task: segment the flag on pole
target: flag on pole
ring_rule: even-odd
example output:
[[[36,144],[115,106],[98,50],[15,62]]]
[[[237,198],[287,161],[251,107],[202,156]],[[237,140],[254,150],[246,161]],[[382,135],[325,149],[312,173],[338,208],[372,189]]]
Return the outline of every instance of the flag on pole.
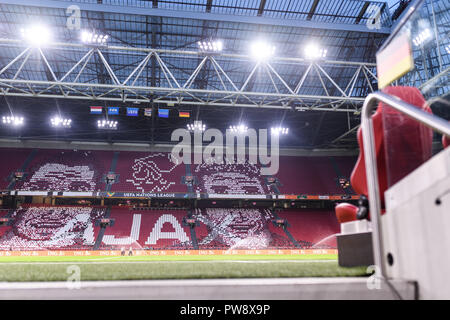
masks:
[[[129,107],[127,107],[127,116],[138,116],[139,108]]]
[[[108,114],[111,115],[118,115],[119,113],[119,108],[117,107],[108,107]]]
[[[159,117],[168,118],[169,118],[169,109],[159,109],[158,112]]]
[[[151,117],[152,115],[152,108],[145,108],[144,111],[144,116],[146,116]]]
[[[190,112],[184,112],[180,111],[179,113],[179,117],[191,118],[190,117]]]
[[[93,114],[101,114],[102,112],[102,107],[100,106],[91,106],[90,109],[90,113]]]

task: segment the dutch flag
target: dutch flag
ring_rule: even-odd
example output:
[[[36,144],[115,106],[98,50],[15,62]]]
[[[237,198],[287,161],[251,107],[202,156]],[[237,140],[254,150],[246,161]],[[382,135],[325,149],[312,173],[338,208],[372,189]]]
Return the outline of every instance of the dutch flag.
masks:
[[[90,113],[93,114],[101,114],[102,112],[102,107],[100,106],[91,106],[90,109]]]

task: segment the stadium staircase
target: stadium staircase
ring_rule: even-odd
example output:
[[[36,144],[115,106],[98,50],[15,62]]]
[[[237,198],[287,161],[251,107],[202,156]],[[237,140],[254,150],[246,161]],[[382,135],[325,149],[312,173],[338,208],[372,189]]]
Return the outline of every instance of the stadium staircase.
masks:
[[[119,155],[120,152],[116,151],[117,152],[114,152],[112,160],[111,165],[109,172],[114,173],[115,173],[118,159]],[[106,186],[105,191],[107,192],[111,191],[112,184],[106,184]]]
[[[101,244],[103,240],[103,238],[106,228],[106,226],[102,226],[97,237],[93,247],[93,250],[99,250]],[[104,218],[110,218],[111,208],[112,207],[108,206],[105,213]]]
[[[195,226],[190,225],[190,231],[191,239],[194,251],[199,249],[198,244],[198,242],[195,230]],[[188,218],[192,218],[192,214],[191,210],[188,210]]]
[[[185,164],[186,170],[186,176],[191,175],[192,175],[191,166],[190,164]],[[190,184],[183,182],[186,183],[187,189],[188,189],[188,193],[194,193],[194,190],[193,183]],[[190,210],[189,213],[190,214],[191,214]]]
[[[286,223],[285,227],[282,228],[284,232],[288,238],[292,243],[295,247],[300,248],[302,247],[295,239],[292,235],[287,229],[287,228],[289,225],[287,220]],[[275,218],[276,219],[280,219],[280,218],[277,214],[275,210],[272,211],[273,215]]]
[[[292,243],[295,247],[300,248],[301,246],[294,238],[291,233],[287,230],[287,228],[289,225],[287,224],[282,228],[284,233],[285,233],[288,238]],[[275,194],[280,194],[280,191],[277,185],[275,184],[274,183],[271,187]],[[272,213],[275,218],[275,219],[279,219],[279,217],[276,212],[276,210],[272,210]]]

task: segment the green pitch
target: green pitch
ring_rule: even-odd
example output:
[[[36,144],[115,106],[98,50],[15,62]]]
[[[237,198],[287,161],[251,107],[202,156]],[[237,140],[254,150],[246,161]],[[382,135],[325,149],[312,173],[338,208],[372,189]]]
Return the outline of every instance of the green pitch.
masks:
[[[332,277],[367,276],[366,267],[348,268],[338,267],[336,255],[247,255],[220,256],[130,256],[109,257],[101,256],[79,257],[0,257],[0,281],[66,281],[73,271],[73,265],[79,267],[81,280],[135,280],[158,279],[194,279],[217,278],[253,278],[276,277]]]

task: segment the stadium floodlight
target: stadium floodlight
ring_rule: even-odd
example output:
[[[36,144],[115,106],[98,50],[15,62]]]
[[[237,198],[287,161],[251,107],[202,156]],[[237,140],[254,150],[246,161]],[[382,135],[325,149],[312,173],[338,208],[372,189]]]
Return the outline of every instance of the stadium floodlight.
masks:
[[[97,127],[100,129],[112,130],[116,130],[118,122],[117,121],[107,120],[98,120],[97,123]]]
[[[70,128],[71,126],[72,121],[71,119],[67,119],[59,117],[60,116],[56,116],[52,118],[51,119],[51,125],[54,127],[59,127]]]
[[[304,52],[305,58],[310,59],[318,59],[325,58],[327,54],[327,50],[322,48],[320,48],[315,44],[309,44],[304,48]]]
[[[233,132],[243,133],[247,132],[248,128],[247,126],[243,124],[240,124],[236,126],[233,125],[229,127],[229,131],[230,129],[232,133]]]
[[[267,60],[275,54],[275,50],[276,50],[275,46],[272,45],[263,41],[256,41],[258,42],[254,42],[251,46],[251,54],[253,58],[259,61],[262,61]]]
[[[6,125],[7,125],[16,126],[14,127],[22,126],[24,123],[24,119],[23,117],[13,116],[3,116],[2,119],[2,123]]]
[[[423,45],[424,44],[430,39],[432,38],[432,33],[430,29],[428,28],[426,28],[420,32],[412,41],[413,41],[414,45],[419,46]]]
[[[204,132],[206,128],[206,125],[201,122],[203,121],[194,121],[194,124],[187,124],[187,127],[189,131],[194,132]]]
[[[49,43],[51,39],[51,33],[48,27],[41,25],[36,25],[23,28],[20,29],[21,34],[23,39],[27,41],[30,44],[34,46],[41,46]]]
[[[289,132],[289,128],[281,127],[272,127],[271,130],[271,134],[274,135],[287,135]]]
[[[200,51],[205,52],[215,53],[220,52],[223,50],[223,45],[222,41],[218,40],[212,40],[210,41],[198,41],[197,44]]]
[[[109,37],[108,35],[100,34],[92,32],[87,31],[83,31],[81,34],[81,38],[82,42],[86,44],[97,45],[106,45],[106,43]]]

